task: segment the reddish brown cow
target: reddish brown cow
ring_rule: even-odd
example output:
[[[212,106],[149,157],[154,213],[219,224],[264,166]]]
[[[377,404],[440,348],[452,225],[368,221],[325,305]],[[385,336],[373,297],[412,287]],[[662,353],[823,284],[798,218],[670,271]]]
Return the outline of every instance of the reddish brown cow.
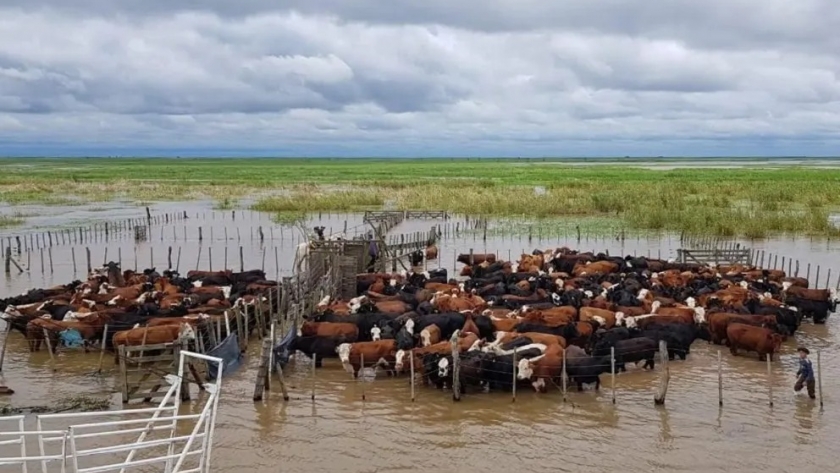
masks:
[[[436,245],[432,244],[428,246],[427,247],[425,251],[425,256],[426,260],[436,260],[438,256],[438,249]]]
[[[72,322],[56,321],[44,318],[37,318],[28,322],[26,328],[26,336],[30,351],[35,352],[39,351],[41,343],[44,339],[44,329],[50,337],[50,342],[53,352],[57,351],[59,340],[59,333],[65,330],[74,329],[78,331],[85,342],[85,351],[87,351],[87,341],[92,340],[96,338],[97,330],[95,326],[90,325],[80,322]]]
[[[427,347],[436,344],[440,342],[441,334],[440,330],[438,326],[434,324],[430,324],[421,331],[419,335],[420,337],[422,347]]]
[[[178,325],[164,325],[153,327],[140,327],[114,333],[112,342],[115,352],[115,362],[119,363],[119,346],[139,346],[145,344],[150,345],[168,343],[172,343],[179,339],[195,339],[195,333],[188,323]]]
[[[709,326],[709,330],[712,343],[720,344],[727,340],[727,330],[729,325],[736,323],[762,327],[770,327],[775,329],[776,325],[776,318],[772,316],[750,315],[720,312],[711,314],[707,318]]]
[[[732,323],[728,325],[726,335],[729,341],[730,351],[732,355],[737,355],[738,349],[757,352],[760,361],[765,361],[768,355],[772,361],[774,353],[779,351],[782,341],[782,337],[769,329],[740,323]]]
[[[598,262],[586,263],[576,263],[573,269],[572,274],[577,277],[587,275],[603,275],[617,272],[619,269],[619,265],[611,261],[596,261]]]
[[[301,336],[310,337],[314,336],[336,338],[340,338],[345,342],[355,342],[358,338],[358,325],[351,323],[309,322],[304,322],[301,328]]]
[[[534,389],[538,392],[546,392],[548,382],[558,379],[562,376],[563,359],[565,355],[565,351],[564,347],[558,344],[548,345],[544,354],[529,360],[525,358],[519,361],[518,366],[517,379],[522,380],[530,380]]]
[[[785,294],[794,296],[798,298],[814,301],[829,301],[832,295],[830,290],[826,289],[808,289],[797,286],[791,286],[784,290]]]
[[[598,323],[600,327],[609,329],[616,325],[616,314],[613,312],[605,309],[601,309],[593,307],[580,307],[580,313],[579,320],[585,322],[590,321]]]
[[[486,254],[458,254],[457,261],[463,264],[467,265],[471,264],[470,258],[472,257],[472,264],[480,264],[485,262],[493,264],[492,263],[496,262],[496,255],[492,253]]]
[[[209,277],[223,277],[228,279],[232,279],[233,273],[231,270],[215,271],[210,271],[190,270],[187,274],[187,279],[203,279]]]
[[[340,360],[345,369],[356,377],[362,366],[363,359],[365,366],[376,366],[383,365],[387,367],[391,365],[395,362],[396,352],[396,344],[395,340],[381,340],[377,341],[349,343],[343,343],[338,346],[336,350]]]

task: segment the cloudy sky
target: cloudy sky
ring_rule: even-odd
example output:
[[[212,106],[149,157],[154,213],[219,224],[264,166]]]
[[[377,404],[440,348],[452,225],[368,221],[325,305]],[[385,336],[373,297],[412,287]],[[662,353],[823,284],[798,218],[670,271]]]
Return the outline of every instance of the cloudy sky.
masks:
[[[840,155],[840,9],[834,0],[214,0],[0,0],[0,154],[175,154],[359,156]]]

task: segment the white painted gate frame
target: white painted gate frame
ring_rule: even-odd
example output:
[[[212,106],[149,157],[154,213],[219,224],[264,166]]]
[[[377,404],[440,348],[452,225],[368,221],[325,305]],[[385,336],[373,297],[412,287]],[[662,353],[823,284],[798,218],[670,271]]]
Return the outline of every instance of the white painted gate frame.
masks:
[[[20,444],[20,457],[0,457],[0,465],[20,465],[22,473],[28,473],[27,462],[41,462],[41,473],[49,473],[48,468],[49,463],[61,462],[60,473],[101,473],[117,471],[125,473],[127,469],[138,466],[163,463],[165,473],[209,473],[212,446],[224,364],[222,359],[188,351],[180,351],[178,374],[164,376],[170,387],[158,407],[115,411],[36,415],[36,431],[25,431],[24,415],[5,417],[0,417],[0,423],[17,423],[17,430],[9,431],[0,427],[0,446]],[[204,384],[209,395],[200,414],[178,415],[186,357],[218,363],[218,373],[214,382]],[[77,439],[139,433],[137,441],[105,447],[84,449],[78,448]],[[118,453],[128,451],[124,462],[86,468],[79,466],[79,458]],[[168,445],[167,454],[141,460],[132,460],[138,450]],[[86,423],[74,424],[63,430],[44,430],[44,422],[69,419],[85,419]],[[175,436],[178,421],[197,421],[190,435]],[[39,455],[28,456],[26,450],[26,437],[37,437],[39,448]],[[198,467],[186,470],[182,470],[186,457],[200,454]],[[110,421],[97,419],[127,415],[152,414],[146,418]],[[145,441],[149,432],[169,430],[169,438]],[[62,445],[60,454],[46,455],[46,443],[58,443]],[[181,452],[175,453],[175,443],[186,441]],[[199,449],[191,450],[195,441],[200,438],[202,443]],[[117,430],[85,432],[108,427]],[[125,428],[121,427],[146,423],[143,427]],[[3,440],[11,436],[13,440]]]

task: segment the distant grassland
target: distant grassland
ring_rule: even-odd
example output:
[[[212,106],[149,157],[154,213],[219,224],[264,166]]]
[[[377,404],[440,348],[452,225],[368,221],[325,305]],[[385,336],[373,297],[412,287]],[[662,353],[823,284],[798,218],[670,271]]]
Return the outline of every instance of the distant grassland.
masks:
[[[472,215],[536,217],[589,217],[612,218],[627,229],[681,231],[722,236],[762,237],[774,234],[840,235],[827,219],[830,213],[840,210],[840,169],[820,169],[807,167],[722,169],[708,168],[661,170],[645,169],[642,162],[621,165],[575,166],[535,161],[418,160],[164,159],[36,159],[0,160],[0,200],[11,204],[26,203],[58,204],[109,200],[117,198],[151,201],[209,198],[217,200],[217,208],[230,208],[240,198],[258,198],[253,209],[274,212],[345,211],[381,208],[445,210]],[[535,192],[534,186],[545,187],[545,193]]]

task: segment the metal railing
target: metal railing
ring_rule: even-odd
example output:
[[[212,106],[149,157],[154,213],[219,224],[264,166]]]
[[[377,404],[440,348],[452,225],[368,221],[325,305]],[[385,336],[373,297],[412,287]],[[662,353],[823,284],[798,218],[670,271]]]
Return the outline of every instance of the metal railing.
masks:
[[[48,414],[35,416],[35,430],[26,430],[26,416],[0,417],[0,446],[19,445],[19,456],[13,457],[0,456],[0,465],[20,465],[22,473],[29,473],[30,463],[40,463],[42,473],[54,471],[77,473],[95,473],[116,472],[125,473],[127,469],[145,465],[163,465],[164,473],[206,473],[210,471],[210,462],[223,368],[223,359],[182,350],[180,354],[178,374],[164,377],[170,386],[158,407],[115,411]],[[218,363],[218,375],[215,380],[204,385],[209,396],[199,414],[178,414],[182,384],[186,357]],[[38,455],[27,454],[27,437],[36,437],[38,444]],[[195,423],[187,434],[176,435],[176,431],[191,423]],[[82,445],[88,439],[96,439],[100,445],[93,447]],[[120,437],[129,435],[135,440],[123,441]],[[189,467],[187,458],[198,457]],[[60,450],[56,452],[51,446],[60,443]],[[160,432],[160,438],[146,439]],[[127,452],[121,462],[114,460]],[[155,451],[166,447],[166,453]],[[60,469],[49,468],[58,464]],[[100,446],[104,439],[108,445]],[[4,424],[13,424],[7,429]],[[199,439],[198,448],[193,448]]]

